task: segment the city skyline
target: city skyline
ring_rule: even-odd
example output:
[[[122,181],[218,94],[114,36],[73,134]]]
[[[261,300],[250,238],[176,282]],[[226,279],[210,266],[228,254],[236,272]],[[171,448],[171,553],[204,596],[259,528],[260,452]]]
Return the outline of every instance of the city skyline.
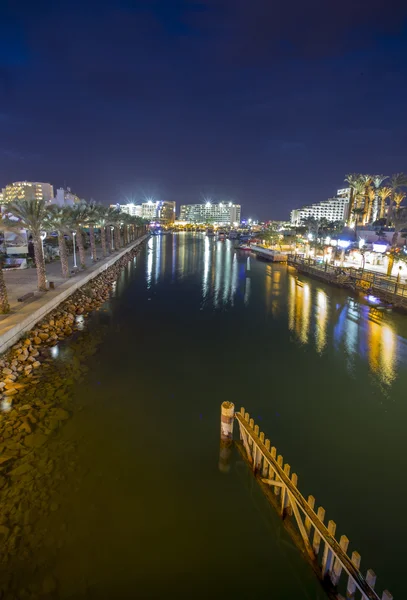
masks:
[[[0,180],[4,182],[21,180],[44,181],[50,179],[62,187],[68,186],[107,205],[139,194],[175,200],[179,205],[209,196],[226,198],[243,205],[253,218],[286,218],[293,208],[330,197],[343,182],[344,172],[398,172],[406,169],[404,110],[407,6],[396,0],[387,11],[379,0],[370,3],[368,12],[348,0],[333,8],[317,1],[304,12],[301,3],[275,6],[263,0],[249,4],[218,0],[188,0],[127,3],[123,1],[55,6],[46,1],[38,8],[26,2],[1,8],[1,108]],[[336,22],[334,38],[328,33],[332,22]],[[75,44],[65,43],[74,36]]]

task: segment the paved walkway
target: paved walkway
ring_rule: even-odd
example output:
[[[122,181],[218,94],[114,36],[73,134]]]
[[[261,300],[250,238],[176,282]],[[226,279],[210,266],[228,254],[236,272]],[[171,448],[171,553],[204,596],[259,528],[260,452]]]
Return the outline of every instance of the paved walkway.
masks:
[[[44,292],[37,292],[37,274],[36,269],[32,268],[22,270],[4,271],[4,277],[7,288],[11,312],[6,315],[0,315],[0,354],[13,344],[24,332],[32,328],[40,319],[77,289],[113,263],[133,246],[138,244],[145,238],[143,237],[117,252],[112,253],[105,259],[101,259],[93,264],[88,250],[86,263],[88,268],[73,275],[67,280],[62,278],[60,261],[46,264],[47,279],[54,282],[55,289]],[[35,296],[27,301],[19,303],[16,298],[33,291]],[[73,266],[73,257],[69,256],[70,270]],[[98,255],[102,253],[98,247]]]

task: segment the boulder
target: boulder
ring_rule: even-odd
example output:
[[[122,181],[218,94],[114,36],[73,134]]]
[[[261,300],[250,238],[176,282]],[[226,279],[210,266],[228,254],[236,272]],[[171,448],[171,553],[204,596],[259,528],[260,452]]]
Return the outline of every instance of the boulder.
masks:
[[[24,442],[25,446],[33,448],[37,448],[41,446],[47,441],[47,437],[46,435],[39,432],[35,432],[35,433],[28,435],[24,438]]]

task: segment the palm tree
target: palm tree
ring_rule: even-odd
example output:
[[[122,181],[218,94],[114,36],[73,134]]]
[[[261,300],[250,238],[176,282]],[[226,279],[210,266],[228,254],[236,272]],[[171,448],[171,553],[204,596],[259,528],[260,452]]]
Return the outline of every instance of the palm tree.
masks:
[[[378,190],[378,194],[380,198],[380,203],[379,218],[383,219],[385,215],[386,199],[390,197],[392,190],[390,187],[382,187]]]
[[[353,174],[347,174],[345,177],[345,181],[349,184],[350,190],[349,210],[349,214],[351,214],[355,204],[355,185],[356,183],[359,179],[360,175],[356,173],[351,173]]]
[[[373,211],[375,198],[376,198],[376,192],[373,187],[369,186],[368,191],[367,189],[368,202],[366,216],[365,223],[370,223],[372,220]]]
[[[360,180],[363,184],[364,188],[363,193],[363,206],[365,213],[363,220],[363,224],[365,224],[367,217],[368,219],[369,207],[369,192],[370,186],[372,182],[372,176],[368,174],[361,174],[360,176]]]
[[[51,205],[49,208],[49,212],[46,225],[48,230],[57,231],[58,235],[59,254],[61,263],[62,275],[65,279],[69,277],[68,251],[65,238],[65,234],[69,233],[69,224],[71,213],[71,208],[67,206],[62,207],[55,205]]]
[[[362,218],[365,213],[365,209],[362,207],[357,207],[352,210],[352,214],[354,215],[355,223],[355,239],[357,239],[357,228],[362,216]]]
[[[38,291],[46,291],[46,276],[45,265],[41,235],[42,231],[46,228],[49,210],[45,200],[35,200],[16,200],[10,203],[7,207],[7,213],[17,220],[11,218],[7,219],[7,226],[15,228],[25,228],[31,232],[33,240],[35,260],[37,272]]]
[[[70,224],[76,235],[78,245],[81,268],[84,269],[86,268],[86,260],[85,249],[83,239],[83,228],[86,223],[87,215],[87,204],[84,200],[79,203],[74,205],[71,210],[70,217]]]
[[[393,211],[393,215],[392,219],[394,224],[395,231],[392,237],[392,246],[389,259],[387,271],[387,275],[390,276],[391,274],[394,262],[396,246],[397,246],[398,236],[399,232],[407,226],[407,206],[402,208],[398,208]]]
[[[396,206],[396,211],[399,209],[402,202],[406,196],[406,193],[402,191],[400,191],[395,193],[393,199],[394,203]]]
[[[392,176],[390,181],[390,185],[392,192],[391,191],[390,203],[387,215],[386,226],[389,226],[392,220],[393,206],[394,196],[396,192],[397,192],[399,188],[407,185],[407,176],[403,173],[397,173]]]
[[[372,217],[371,221],[373,222],[377,220],[379,213],[378,211],[379,207],[379,192],[381,184],[388,178],[388,176],[380,175],[374,175],[372,178],[372,183],[375,194],[373,205]]]
[[[0,264],[0,314],[5,314],[9,312],[10,312],[10,306],[8,301],[8,297],[7,290],[4,279],[3,271],[1,263]]]
[[[96,263],[97,257],[97,253],[96,248],[94,227],[98,223],[99,217],[99,206],[92,200],[87,204],[86,219],[86,223],[89,228],[89,233],[91,249],[92,261]]]
[[[110,243],[109,245],[109,250],[107,247],[106,231],[110,229],[110,225],[108,217],[108,209],[101,205],[98,205],[98,225],[100,229],[102,252],[103,257],[106,257],[108,252],[110,252]]]

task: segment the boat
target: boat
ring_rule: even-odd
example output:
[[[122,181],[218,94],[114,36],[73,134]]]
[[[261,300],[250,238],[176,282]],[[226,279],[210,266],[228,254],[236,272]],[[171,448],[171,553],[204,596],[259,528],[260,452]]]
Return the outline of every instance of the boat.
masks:
[[[296,277],[296,284],[301,287],[305,286],[304,285],[304,282],[298,279],[298,277]]]
[[[251,251],[251,249],[250,245],[243,243],[242,243],[237,246],[238,251],[239,250],[246,251]]]

